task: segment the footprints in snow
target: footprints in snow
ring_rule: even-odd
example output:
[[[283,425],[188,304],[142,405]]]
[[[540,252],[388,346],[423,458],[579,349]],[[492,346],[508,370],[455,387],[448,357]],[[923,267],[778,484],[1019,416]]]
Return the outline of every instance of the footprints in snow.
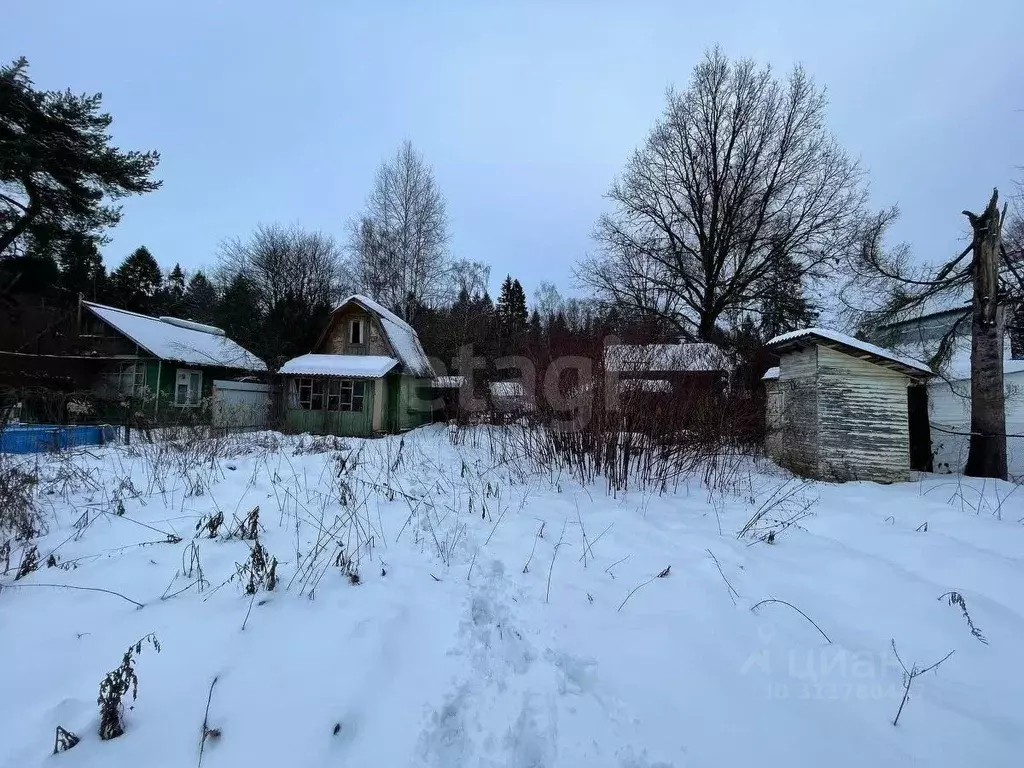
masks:
[[[559,702],[563,697],[596,696],[597,662],[547,648],[541,656],[516,625],[508,592],[511,588],[501,561],[493,561],[484,571],[484,581],[469,597],[457,644],[448,654],[467,657],[471,671],[466,680],[460,682],[438,710],[432,713],[419,739],[422,764],[458,768],[464,766],[505,766],[509,768],[542,768],[556,764]],[[624,768],[672,768],[665,763],[652,764],[628,751],[613,760]],[[571,718],[575,706],[562,704]]]

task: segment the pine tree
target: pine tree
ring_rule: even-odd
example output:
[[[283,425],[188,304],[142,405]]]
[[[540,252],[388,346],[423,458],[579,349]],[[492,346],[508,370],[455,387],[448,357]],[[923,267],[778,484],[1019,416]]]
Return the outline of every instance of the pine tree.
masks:
[[[111,274],[109,299],[115,306],[144,314],[152,314],[157,308],[158,293],[162,287],[162,273],[155,259],[145,246],[140,246]]]
[[[101,112],[101,94],[77,95],[69,91],[38,91],[28,75],[28,62],[24,57],[0,68],[0,186],[5,190],[0,200],[0,255],[9,256],[18,252],[20,242],[39,239],[45,230],[47,238],[61,241],[77,233],[93,232],[117,223],[122,215],[119,207],[104,202],[157,189],[161,183],[150,178],[160,159],[157,152],[122,151],[110,145],[111,116]]]
[[[197,271],[189,281],[183,297],[182,307],[185,318],[196,322],[209,323],[213,321],[218,301],[217,291],[202,271]]]

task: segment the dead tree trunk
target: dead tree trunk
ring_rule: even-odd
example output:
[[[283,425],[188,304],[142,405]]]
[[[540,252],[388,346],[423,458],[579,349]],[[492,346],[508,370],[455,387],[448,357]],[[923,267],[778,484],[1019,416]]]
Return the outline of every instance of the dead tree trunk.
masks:
[[[968,211],[963,212],[970,220],[973,230],[974,282],[971,366],[971,431],[969,452],[965,475],[1007,479],[1003,362],[1004,346],[1002,317],[999,307],[998,283],[1003,216],[998,209],[998,191],[994,190],[992,198],[982,214],[976,215]]]

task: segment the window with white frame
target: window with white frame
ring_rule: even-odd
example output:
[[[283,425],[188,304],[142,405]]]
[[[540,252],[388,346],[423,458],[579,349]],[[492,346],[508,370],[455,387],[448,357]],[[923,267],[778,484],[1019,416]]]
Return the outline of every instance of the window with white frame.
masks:
[[[202,384],[202,372],[197,370],[178,369],[176,374],[175,387],[175,405],[182,407],[194,407],[200,405]]]
[[[353,345],[360,345],[365,343],[364,332],[364,322],[360,319],[353,319],[350,323],[350,343]]]
[[[299,378],[298,383],[299,407],[305,410],[322,410],[344,412],[363,412],[367,382],[354,380]]]
[[[106,374],[105,378],[108,391],[125,397],[138,396],[145,385],[145,364],[129,362],[116,364],[113,369]]]

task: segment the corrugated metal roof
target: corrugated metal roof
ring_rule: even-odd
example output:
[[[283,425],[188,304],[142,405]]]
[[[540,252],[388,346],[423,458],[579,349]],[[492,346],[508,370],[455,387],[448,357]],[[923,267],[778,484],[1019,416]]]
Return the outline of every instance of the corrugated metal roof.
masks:
[[[912,358],[901,355],[889,349],[865,342],[834,330],[822,328],[807,328],[780,335],[770,340],[766,345],[777,349],[788,346],[805,339],[814,339],[834,348],[836,345],[858,357],[869,358],[876,362],[891,367],[897,367],[916,374],[934,375],[931,369],[925,364]]]
[[[285,375],[336,376],[354,378],[379,378],[398,365],[398,360],[392,357],[372,355],[315,354],[311,353],[287,361],[278,372]]]

